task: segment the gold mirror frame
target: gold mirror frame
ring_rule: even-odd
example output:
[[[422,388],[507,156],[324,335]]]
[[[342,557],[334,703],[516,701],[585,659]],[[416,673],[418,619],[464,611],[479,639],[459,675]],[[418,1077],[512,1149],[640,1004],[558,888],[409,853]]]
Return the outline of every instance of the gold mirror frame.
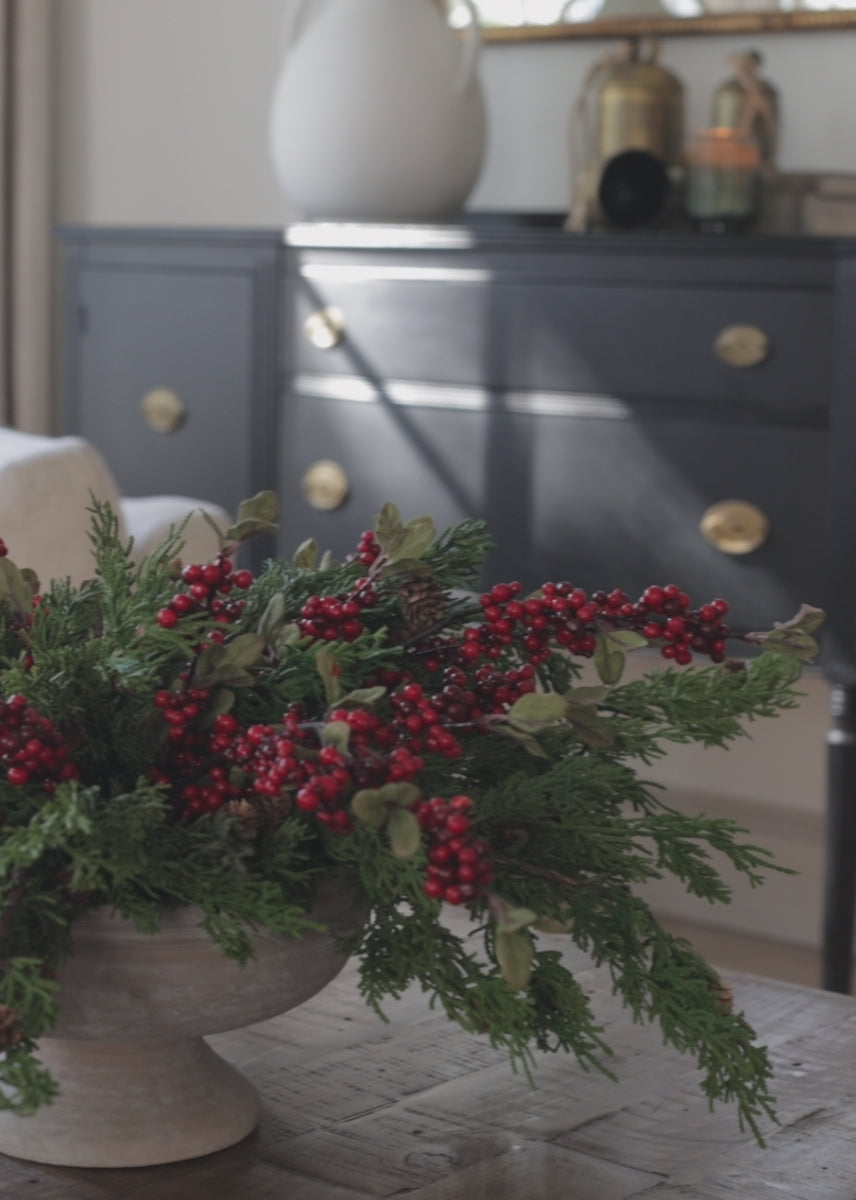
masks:
[[[581,23],[559,23],[551,25],[500,27],[484,27],[483,36],[488,42],[510,42],[580,38],[603,39],[632,36],[657,36],[711,34],[753,35],[766,33],[818,31],[856,28],[856,12],[837,12],[773,13],[737,13],[714,16],[685,18],[667,17],[610,18]]]

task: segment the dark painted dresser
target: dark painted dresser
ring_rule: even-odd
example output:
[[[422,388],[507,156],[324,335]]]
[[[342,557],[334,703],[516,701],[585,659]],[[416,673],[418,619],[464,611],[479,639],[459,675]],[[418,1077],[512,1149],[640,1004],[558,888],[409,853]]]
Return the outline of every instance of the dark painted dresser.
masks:
[[[544,221],[485,219],[458,226],[296,225],[285,232],[63,228],[60,234],[64,267],[65,429],[91,439],[107,456],[125,493],[167,491],[204,496],[232,508],[246,495],[271,486],[281,495],[282,518],[277,551],[288,553],[310,534],[339,555],[349,551],[385,500],[394,500],[408,517],[430,512],[441,526],[471,514],[486,516],[498,541],[488,575],[535,584],[559,577],[588,588],[678,582],[698,601],[725,594],[745,627],[766,628],[807,602],[827,609],[823,666],[833,684],[824,983],[837,991],[849,986],[856,854],[856,623],[851,616],[856,564],[856,243],[826,240],[644,235],[570,235]]]

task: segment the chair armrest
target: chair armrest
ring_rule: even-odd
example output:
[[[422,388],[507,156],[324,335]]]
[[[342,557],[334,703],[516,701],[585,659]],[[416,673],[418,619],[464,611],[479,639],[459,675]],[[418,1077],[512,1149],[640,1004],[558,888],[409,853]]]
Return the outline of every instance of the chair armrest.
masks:
[[[216,535],[202,515],[204,510],[224,533],[233,522],[225,510],[214,504],[185,497],[165,496],[123,497],[120,504],[128,535],[134,538],[133,557],[137,562],[152,551],[168,534],[171,528],[178,526],[187,519],[182,535],[184,544],[180,557],[184,563],[207,562],[214,558],[220,548]]]

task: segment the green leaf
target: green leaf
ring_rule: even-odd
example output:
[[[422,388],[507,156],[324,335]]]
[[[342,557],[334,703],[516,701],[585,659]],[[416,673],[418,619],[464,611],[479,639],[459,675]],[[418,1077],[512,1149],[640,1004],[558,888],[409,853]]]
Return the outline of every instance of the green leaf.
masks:
[[[528,908],[503,905],[496,917],[496,924],[498,932],[512,933],[526,928],[533,925],[537,919],[537,913]]]
[[[325,724],[321,731],[321,740],[323,744],[335,746],[344,753],[348,751],[351,732],[351,728],[345,721],[332,721]]]
[[[619,682],[623,673],[625,662],[625,656],[622,650],[610,646],[609,638],[598,635],[593,659],[596,670],[601,680],[606,684],[611,685]]]
[[[35,571],[29,567],[21,568],[21,575],[26,585],[31,591],[33,596],[37,595],[40,590],[40,583],[39,578]]]
[[[244,633],[225,645],[208,643],[205,652],[198,656],[196,668],[196,683],[202,687],[208,687],[218,684],[229,687],[253,686],[256,681],[249,669],[257,664],[264,650],[265,643],[261,635],[254,633]]]
[[[397,563],[403,560],[420,560],[427,549],[436,539],[436,529],[432,518],[425,516],[415,518],[406,525],[402,523],[399,510],[394,504],[386,503],[376,520],[375,533],[379,544],[389,562]]]
[[[375,704],[387,694],[387,687],[379,685],[371,687],[355,689],[342,697],[340,703],[343,706],[369,707]]]
[[[338,661],[330,650],[322,646],[317,651],[315,657],[316,667],[324,683],[326,698],[329,705],[337,704],[342,694],[342,689],[340,679],[341,669]]]
[[[515,990],[523,990],[529,983],[534,955],[534,948],[530,937],[526,933],[518,932],[497,932],[495,940],[496,954],[503,978]]]
[[[253,667],[258,663],[264,653],[265,641],[259,633],[246,632],[225,643],[223,661],[228,667],[240,669]]]
[[[808,633],[813,633],[823,624],[826,618],[826,613],[819,608],[803,604],[797,614],[790,621],[774,624],[776,629],[782,628],[797,627]]]
[[[408,809],[394,806],[389,813],[388,824],[388,830],[392,852],[395,857],[401,859],[407,859],[413,857],[419,849],[421,844],[421,831],[419,823],[414,813]]]
[[[523,730],[507,724],[496,723],[491,726],[491,733],[511,738],[521,743],[527,751],[535,757],[548,758],[549,756],[535,736]]]
[[[427,578],[433,574],[431,566],[424,561],[412,558],[402,558],[386,564],[379,573],[379,579],[386,580],[401,575],[417,578]]]
[[[583,686],[569,689],[565,694],[566,699],[569,703],[579,706],[593,706],[602,703],[610,694],[610,689],[605,686]]]
[[[389,807],[380,790],[374,789],[362,789],[353,796],[351,803],[351,810],[359,820],[377,829],[381,829],[386,822],[389,814]]]
[[[400,537],[403,527],[397,506],[388,502],[383,507],[375,522],[375,534],[379,544],[384,551],[388,551],[396,539]]]
[[[12,612],[17,615],[28,616],[32,613],[32,600],[35,593],[32,587],[32,581],[35,577],[30,572],[30,581],[18,567],[8,557],[2,557],[0,561],[0,595],[7,603]]]
[[[614,739],[611,725],[609,721],[601,716],[596,707],[591,704],[579,704],[568,701],[567,706],[567,718],[583,741],[593,749],[604,749],[612,745]]]
[[[604,634],[612,644],[628,651],[645,647],[649,644],[647,639],[636,631],[628,629],[610,629]]]
[[[811,661],[818,653],[819,647],[811,634],[821,626],[825,619],[826,614],[820,609],[804,604],[793,618],[788,621],[775,623],[772,632],[756,632],[745,635],[745,640],[762,646],[764,650],[768,650],[787,655],[802,661]]]
[[[293,564],[299,568],[306,569],[316,569],[318,562],[319,547],[317,542],[314,538],[310,538],[303,541],[298,547],[293,556]]]
[[[290,622],[282,627],[277,635],[274,645],[275,652],[279,658],[283,657],[288,649],[301,641],[304,636],[296,623]]]
[[[433,521],[428,515],[411,520],[402,530],[394,548],[390,550],[391,561],[410,560],[420,560],[428,548],[434,541],[436,537],[436,529]]]
[[[231,711],[235,702],[235,693],[227,688],[223,687],[215,690],[211,696],[205,709],[203,725],[207,728],[212,725],[217,716]]]
[[[228,540],[241,542],[255,535],[266,533],[273,533],[277,531],[278,501],[274,491],[265,490],[240,504],[236,523],[227,531],[226,536]]]
[[[619,682],[624,670],[625,660],[625,652],[648,646],[648,641],[644,636],[632,630],[622,629],[612,629],[599,621],[594,658],[595,667],[603,683],[611,685]]]
[[[566,715],[567,703],[564,697],[556,693],[540,693],[534,692],[523,695],[516,700],[507,713],[507,720],[516,728],[527,730],[536,729],[563,719]]]
[[[356,793],[351,802],[352,809],[358,817],[377,828],[383,827],[392,812],[409,810],[409,806],[422,795],[414,784],[406,782],[384,784],[380,789],[362,789]]]
[[[406,808],[410,806],[421,797],[420,789],[414,784],[410,782],[391,782],[383,785],[380,790],[385,799],[391,804]]]
[[[279,632],[286,620],[287,607],[285,596],[281,593],[277,593],[270,600],[259,622],[259,633],[269,645],[275,644]]]
[[[532,923],[532,929],[545,934],[555,934],[566,935],[571,933],[573,929],[573,922],[570,921],[566,922],[550,917],[539,917],[536,921]]]
[[[772,651],[793,657],[801,661],[808,662],[815,658],[819,650],[818,642],[802,629],[791,628],[774,630],[764,638],[763,645],[765,651]]]

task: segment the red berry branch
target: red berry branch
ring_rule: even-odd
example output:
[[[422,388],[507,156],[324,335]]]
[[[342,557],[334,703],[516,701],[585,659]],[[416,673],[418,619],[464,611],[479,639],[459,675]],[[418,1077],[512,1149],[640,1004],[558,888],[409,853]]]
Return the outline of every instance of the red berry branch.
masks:
[[[591,657],[601,634],[630,629],[678,665],[688,664],[697,653],[722,662],[729,630],[723,621],[729,606],[721,599],[691,609],[690,598],[675,585],[648,587],[635,603],[623,590],[587,592],[566,582],[548,582],[527,598],[519,582],[496,583],[470,612],[450,611],[449,618],[407,640],[403,667],[379,672],[375,678],[386,690],[383,714],[367,707],[331,707],[321,721],[305,719],[299,705],[292,705],[277,725],[242,725],[233,713],[220,714],[206,729],[200,721],[211,691],[192,687],[192,668],[181,690],[159,692],[155,699],[169,728],[166,752],[155,776],[171,786],[182,816],[195,817],[231,805],[283,802],[341,836],[354,830],[351,800],[360,789],[379,789],[388,784],[418,783],[427,754],[453,760],[463,754],[465,738],[485,732],[521,698],[537,689],[537,671],[557,648],[577,657]],[[490,842],[477,835],[471,798],[418,800],[411,807],[423,835],[428,861],[425,888],[428,895],[454,904],[477,899],[492,878]],[[355,643],[366,630],[365,617],[379,602],[378,581],[389,560],[373,531],[363,533],[353,559],[369,570],[347,590],[310,596],[301,606],[295,625],[309,642]],[[187,566],[182,573],[183,588],[157,616],[162,627],[173,628],[185,614],[205,612],[224,625],[234,624],[244,612],[244,602],[229,595],[252,584],[250,572],[235,572],[225,550],[211,564]],[[442,670],[440,685],[433,688],[415,678],[407,662],[417,658],[428,676]],[[325,742],[325,728],[334,723],[348,730],[344,741]]]
[[[401,667],[374,673],[385,692],[382,706],[331,705],[320,720],[308,718],[299,704],[291,704],[278,723],[244,725],[232,711],[209,716],[215,689],[194,685],[195,660],[174,689],[160,689],[153,698],[167,728],[163,751],[151,774],[170,789],[178,812],[185,818],[266,802],[310,816],[336,835],[354,830],[351,802],[357,791],[418,782],[426,767],[426,755],[453,761],[464,753],[466,738],[484,733],[522,697],[537,691],[537,671],[557,648],[575,656],[591,657],[599,636],[612,630],[632,630],[679,665],[702,653],[719,663],[725,656],[727,603],[718,599],[693,610],[688,596],[674,585],[648,587],[635,602],[623,591],[589,593],[568,583],[547,583],[527,597],[520,582],[496,583],[470,611],[449,607],[448,617],[406,639]],[[478,834],[478,815],[470,796],[420,798],[406,806],[418,822],[427,858],[425,892],[455,905],[480,897],[493,878],[490,843]],[[61,733],[20,695],[0,702],[0,757],[12,784],[37,783],[52,791],[58,781],[79,776]],[[373,531],[362,534],[354,557],[368,572],[345,591],[308,597],[294,622],[307,643],[354,643],[365,633],[367,613],[378,605],[382,572],[391,560]],[[161,628],[172,629],[186,616],[202,614],[217,623],[207,639],[227,644],[247,605],[241,594],[255,582],[251,571],[235,569],[226,548],[210,563],[185,566],[179,588],[156,616]],[[436,602],[429,583],[425,588],[429,607]],[[425,681],[442,672],[434,686]],[[425,675],[415,677],[416,662]]]
[[[183,616],[204,611],[222,624],[233,624],[242,615],[245,605],[243,600],[229,598],[234,589],[246,590],[253,584],[254,576],[249,570],[235,570],[226,550],[222,550],[212,564],[192,564],[185,567],[180,575],[185,588],[174,595],[170,601],[157,615],[158,622],[164,628],[174,628]]]
[[[8,782],[16,786],[38,784],[48,792],[54,791],[58,782],[79,778],[79,768],[70,760],[70,749],[63,736],[50,719],[40,714],[22,694],[15,694],[0,702],[0,759],[5,767]]]

